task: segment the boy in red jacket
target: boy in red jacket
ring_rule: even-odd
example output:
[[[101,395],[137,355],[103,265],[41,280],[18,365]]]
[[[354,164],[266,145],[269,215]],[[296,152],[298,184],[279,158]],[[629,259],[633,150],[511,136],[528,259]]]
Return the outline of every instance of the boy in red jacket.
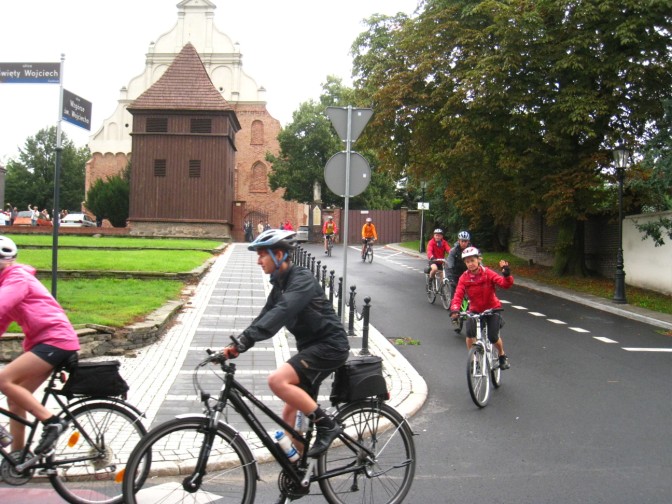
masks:
[[[497,286],[507,289],[513,285],[514,281],[510,273],[509,263],[503,259],[498,262],[502,272],[501,276],[480,264],[480,252],[474,247],[468,247],[462,253],[462,257],[468,269],[460,277],[451,304],[451,318],[457,319],[465,291],[468,296],[471,312],[480,313],[489,309],[501,309],[501,303],[495,294],[495,287]],[[502,370],[510,368],[510,362],[504,350],[502,338],[498,335],[501,324],[501,317],[499,313],[495,313],[486,318],[489,339],[497,349],[499,353],[499,363]],[[476,332],[473,319],[468,319],[466,344],[469,350],[472,346]]]

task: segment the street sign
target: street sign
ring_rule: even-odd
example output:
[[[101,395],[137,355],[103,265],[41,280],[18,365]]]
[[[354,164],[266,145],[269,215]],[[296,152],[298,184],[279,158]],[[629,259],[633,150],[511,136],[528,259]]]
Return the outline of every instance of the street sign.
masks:
[[[335,194],[343,197],[346,196],[351,197],[356,196],[363,192],[369,185],[371,177],[371,171],[367,160],[357,152],[350,152],[350,175],[349,180],[350,190],[350,194],[346,195],[345,182],[347,153],[344,151],[337,153],[328,160],[324,170],[325,181],[329,189]]]
[[[0,83],[60,83],[60,63],[0,63]]]
[[[429,202],[418,202],[417,207],[418,210],[429,210]]]
[[[91,127],[92,103],[64,89],[63,90],[63,104],[62,117],[65,121],[90,131]]]
[[[347,141],[348,113],[348,108],[338,107],[327,107],[326,112],[328,117],[342,141]],[[373,114],[373,109],[367,108],[359,109],[351,108],[351,127],[350,138],[351,142],[355,142],[360,135]]]

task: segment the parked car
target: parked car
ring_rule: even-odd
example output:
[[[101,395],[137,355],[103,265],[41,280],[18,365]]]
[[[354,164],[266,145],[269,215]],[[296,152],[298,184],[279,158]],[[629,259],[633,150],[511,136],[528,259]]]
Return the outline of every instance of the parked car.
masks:
[[[308,241],[309,237],[309,226],[303,225],[298,227],[296,238],[299,243],[306,242]]]
[[[31,219],[32,211],[28,210],[24,211],[19,211],[16,218],[14,222],[14,226],[31,226]],[[51,227],[53,226],[52,221],[45,219],[41,216],[38,218],[37,225],[40,226]]]
[[[69,213],[60,221],[60,226],[65,227],[96,227],[96,222],[92,219],[85,213]]]

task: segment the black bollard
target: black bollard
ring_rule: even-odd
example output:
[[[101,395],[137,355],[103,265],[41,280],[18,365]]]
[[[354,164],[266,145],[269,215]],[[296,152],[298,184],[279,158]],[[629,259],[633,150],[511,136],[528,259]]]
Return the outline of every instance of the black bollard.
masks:
[[[331,269],[330,273],[329,286],[329,302],[333,307],[334,292],[335,283],[334,285],[335,274],[335,271]]]
[[[343,279],[342,277],[339,277],[338,290],[337,288],[338,304],[338,312],[339,320],[343,312],[343,291],[342,287]]]
[[[310,268],[312,274],[314,275],[315,273],[315,257],[310,257]],[[310,254],[308,255],[310,256]]]
[[[367,296],[364,299],[364,303],[362,315],[363,323],[362,334],[363,338],[362,343],[362,348],[359,355],[370,355],[368,347],[370,305],[371,298]]]
[[[326,289],[326,279],[327,265],[323,265],[321,283],[323,291],[327,290]]]
[[[318,282],[320,281],[321,267],[321,262],[319,259],[316,263],[316,268],[314,274],[315,272],[315,277],[318,281]]]
[[[350,288],[349,314],[348,331],[348,335],[351,336],[355,335],[354,329],[355,307],[356,286],[352,285]]]

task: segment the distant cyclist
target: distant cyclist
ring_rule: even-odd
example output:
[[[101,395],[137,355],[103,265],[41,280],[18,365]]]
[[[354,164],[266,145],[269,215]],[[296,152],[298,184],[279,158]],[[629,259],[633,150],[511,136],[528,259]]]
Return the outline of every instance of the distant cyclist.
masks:
[[[453,297],[459,278],[467,269],[466,265],[462,259],[462,253],[466,248],[474,246],[470,240],[470,233],[465,230],[458,232],[458,239],[453,246],[447,258],[446,267],[446,274],[451,286],[451,299]]]
[[[338,232],[337,226],[333,219],[333,216],[329,215],[326,219],[323,225],[322,231],[324,239],[324,254],[328,254],[327,238],[329,235],[332,239],[332,242]]]
[[[502,306],[500,300],[496,297],[495,290],[496,286],[507,289],[513,285],[514,280],[510,273],[509,263],[504,260],[499,260],[502,276],[481,264],[479,251],[474,247],[468,247],[462,253],[462,258],[466,264],[467,270],[460,277],[451,305],[451,318],[456,319],[459,315],[462,300],[466,292],[469,298],[471,312],[481,313],[489,309],[498,309]],[[510,368],[510,362],[504,350],[502,338],[498,335],[502,324],[502,316],[498,313],[494,313],[486,318],[488,338],[498,350],[500,369],[504,370]],[[471,349],[476,335],[475,320],[467,319],[467,336],[466,341],[467,349]]]
[[[444,259],[446,255],[450,252],[451,248],[447,241],[444,238],[444,233],[442,229],[438,228],[435,229],[433,238],[428,241],[426,249],[428,260],[430,261],[429,266],[429,279],[427,289],[431,285],[438,270],[443,270],[443,261],[436,261],[439,259]]]
[[[372,218],[368,217],[365,223],[362,228],[361,234],[362,238],[362,246],[361,255],[363,259],[365,257],[367,240],[371,240],[375,241],[378,239],[377,234],[376,228],[372,221]]]

